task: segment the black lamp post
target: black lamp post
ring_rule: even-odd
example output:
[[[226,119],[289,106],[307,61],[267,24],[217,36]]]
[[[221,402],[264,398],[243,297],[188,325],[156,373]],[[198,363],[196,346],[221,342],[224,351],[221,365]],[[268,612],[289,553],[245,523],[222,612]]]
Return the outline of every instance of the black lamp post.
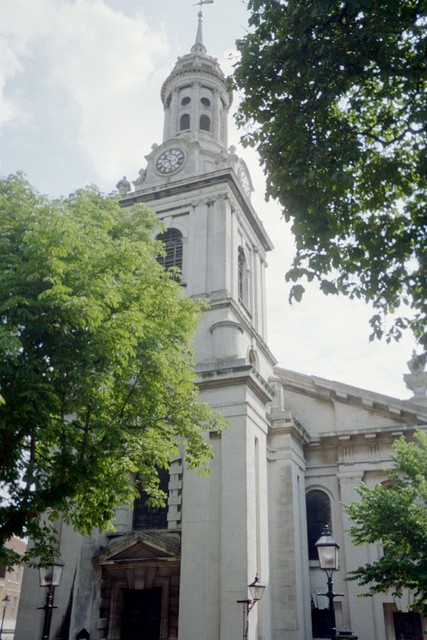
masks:
[[[47,588],[45,605],[38,608],[44,610],[44,618],[42,636],[42,640],[48,640],[49,636],[52,616],[52,611],[54,607],[53,603],[54,599],[54,590],[55,586],[59,586],[64,564],[61,562],[57,561],[46,567],[41,567],[39,570],[40,586]]]
[[[243,610],[243,640],[247,640],[248,634],[249,614],[254,605],[261,599],[265,589],[265,585],[260,583],[258,576],[256,574],[254,581],[248,585],[249,590],[251,595],[251,599],[242,600],[238,600],[237,603],[241,603],[244,605]]]
[[[7,595],[3,598],[2,603],[2,607],[3,607],[1,624],[0,631],[0,640],[1,640],[3,631],[4,622],[7,606],[7,605],[10,600],[9,596]]]
[[[333,538],[328,525],[325,525],[320,538],[315,544],[318,552],[320,567],[327,575],[327,593],[319,594],[328,597],[329,605],[330,639],[335,640],[336,636],[336,627],[334,605],[334,598],[343,594],[334,593],[332,576],[333,572],[339,570],[338,555],[339,546]]]

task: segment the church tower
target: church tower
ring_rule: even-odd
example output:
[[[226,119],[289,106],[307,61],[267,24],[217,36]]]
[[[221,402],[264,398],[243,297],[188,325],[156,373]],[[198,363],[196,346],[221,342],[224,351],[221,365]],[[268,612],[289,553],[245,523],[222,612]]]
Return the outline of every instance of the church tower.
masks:
[[[266,344],[265,278],[266,254],[273,246],[250,202],[252,184],[247,167],[227,141],[227,123],[232,97],[217,60],[208,55],[202,37],[202,16],[200,11],[195,42],[190,53],[181,57],[162,86],[161,95],[164,108],[163,143],[153,146],[131,192],[124,189],[123,207],[142,202],[155,211],[166,227],[166,232],[161,235],[167,251],[165,265],[178,267],[182,274],[182,285],[189,297],[208,299],[209,308],[200,323],[194,343],[198,381],[203,400],[224,414],[230,426],[223,434],[210,433],[209,438],[215,454],[211,475],[203,478],[182,468],[176,478],[178,511],[172,517],[169,501],[169,519],[180,535],[179,640],[228,639],[242,634],[242,605],[236,602],[249,598],[247,586],[257,575],[264,584],[268,579],[268,541],[266,444],[268,427],[266,408],[273,395],[268,380],[272,375],[274,360]],[[268,594],[262,604],[251,613],[250,638],[269,636]]]
[[[196,40],[189,54],[179,58],[173,70],[162,86],[161,95],[164,108],[164,136],[161,145],[154,144],[150,154],[146,156],[147,164],[134,182],[135,190],[130,193],[130,184],[122,190],[124,208],[141,201],[154,210],[167,228],[167,232],[161,236],[167,249],[166,266],[177,266],[182,274],[182,283],[189,297],[208,298],[211,304],[199,331],[195,346],[198,369],[223,368],[224,361],[250,364],[261,376],[270,375],[273,359],[266,346],[265,280],[266,252],[272,249],[272,244],[250,202],[252,184],[246,164],[237,155],[234,147],[227,148],[227,123],[232,97],[217,60],[208,55],[202,39],[202,15],[200,11]]]

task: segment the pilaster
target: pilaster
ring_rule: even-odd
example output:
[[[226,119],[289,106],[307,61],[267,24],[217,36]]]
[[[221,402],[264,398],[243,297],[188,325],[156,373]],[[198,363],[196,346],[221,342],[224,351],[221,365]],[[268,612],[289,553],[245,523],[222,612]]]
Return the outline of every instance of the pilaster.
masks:
[[[305,463],[303,447],[307,440],[307,435],[293,419],[289,413],[280,408],[280,396],[276,390],[276,397],[271,414],[272,423],[269,433],[269,499],[270,519],[271,587],[274,594],[273,607],[272,640],[280,640],[285,637],[289,640],[305,640],[311,637],[310,594],[308,567],[306,559],[308,555],[305,510],[305,486],[304,481]]]

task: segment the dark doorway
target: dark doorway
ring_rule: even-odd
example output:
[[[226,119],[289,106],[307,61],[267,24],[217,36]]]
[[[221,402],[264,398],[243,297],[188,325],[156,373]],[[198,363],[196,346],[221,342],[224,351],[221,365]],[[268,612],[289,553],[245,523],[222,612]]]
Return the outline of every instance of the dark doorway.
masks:
[[[314,608],[311,610],[312,618],[312,638],[330,638],[330,620],[329,609],[318,609]]]
[[[135,590],[125,589],[123,595],[123,608],[122,619],[121,640],[159,640],[160,636],[161,606],[162,592],[162,588],[151,588],[153,589]]]
[[[411,612],[406,613],[402,612],[393,612],[394,623],[394,627],[396,640],[423,640],[423,635],[421,617],[419,614]]]

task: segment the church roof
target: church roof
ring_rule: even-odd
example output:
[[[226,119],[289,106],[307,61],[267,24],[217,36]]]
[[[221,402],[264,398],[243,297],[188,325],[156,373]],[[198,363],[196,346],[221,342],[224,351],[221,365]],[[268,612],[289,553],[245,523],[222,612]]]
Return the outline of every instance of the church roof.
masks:
[[[383,394],[313,375],[304,374],[275,366],[275,374],[280,380],[285,390],[319,399],[356,405],[375,412],[386,414],[391,418],[402,423],[417,425],[427,424],[427,407],[418,404],[412,400],[402,400]]]

